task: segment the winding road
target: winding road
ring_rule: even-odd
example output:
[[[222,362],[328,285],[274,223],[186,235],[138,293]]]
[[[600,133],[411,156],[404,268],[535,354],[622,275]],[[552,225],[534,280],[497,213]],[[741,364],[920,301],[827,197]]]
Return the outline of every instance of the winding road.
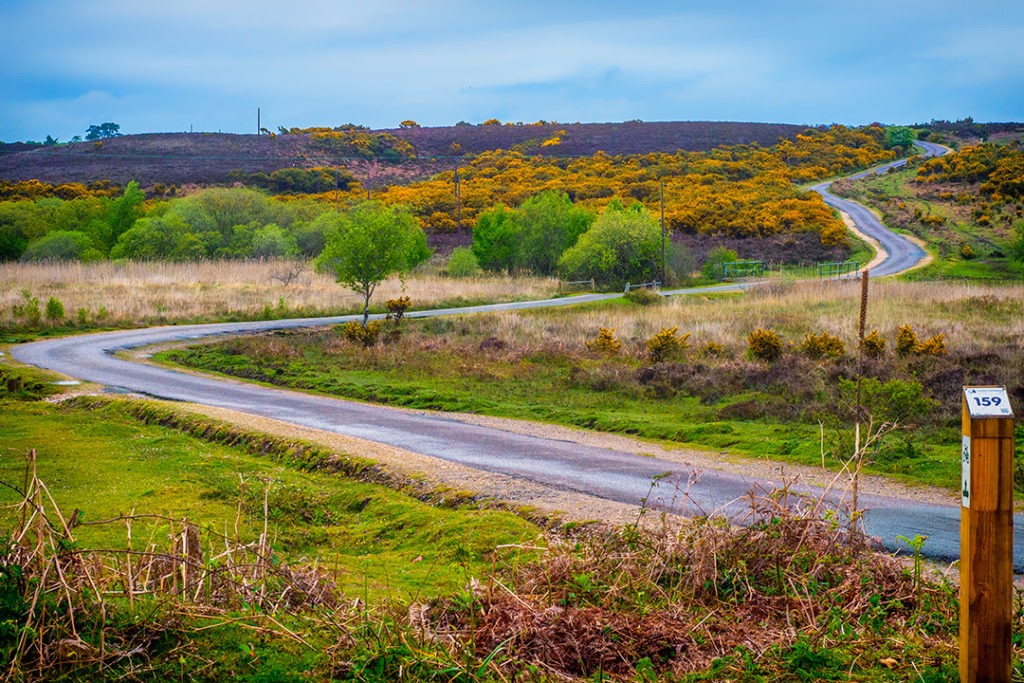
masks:
[[[748,511],[747,494],[756,487],[775,483],[729,473],[704,470],[693,483],[690,470],[676,462],[470,424],[443,414],[427,414],[211,378],[117,358],[118,351],[150,345],[220,335],[338,324],[358,316],[176,326],[93,334],[23,344],[11,348],[11,355],[19,361],[106,386],[112,390],[224,408],[378,442],[449,461],[534,482],[556,490],[578,492],[636,506],[645,498],[649,507],[678,512],[680,488],[687,489],[687,509],[726,514],[739,521]],[[959,557],[959,505],[927,505],[895,498],[860,496],[866,530],[891,550],[903,547],[896,536],[928,535],[923,552],[933,558],[951,561]],[[619,294],[593,294],[558,299],[412,312],[410,318],[570,305],[613,298]],[[888,272],[902,271],[905,258],[886,234],[878,238],[891,257],[878,266]],[[1015,568],[1024,572],[1024,543],[1020,542],[1024,519],[1015,519]],[[841,202],[863,231],[870,233],[875,229],[838,199],[827,193],[827,183],[815,188],[829,201]],[[741,288],[742,284],[669,291],[674,295],[697,294]],[[796,487],[793,492],[819,497],[818,489]],[[668,482],[651,492],[651,484],[668,473]],[[959,458],[959,442],[950,445],[950,458]]]

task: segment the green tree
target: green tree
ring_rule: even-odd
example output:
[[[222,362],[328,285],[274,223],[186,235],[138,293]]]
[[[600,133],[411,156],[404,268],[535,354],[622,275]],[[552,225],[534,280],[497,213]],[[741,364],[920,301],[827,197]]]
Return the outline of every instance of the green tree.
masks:
[[[480,269],[477,259],[472,250],[465,247],[454,248],[446,265],[445,271],[449,277],[458,278],[471,277],[477,275]]]
[[[388,207],[376,202],[365,202],[336,217],[337,229],[328,235],[325,248],[315,262],[316,271],[335,275],[337,282],[363,296],[363,327],[368,323],[370,300],[377,285],[394,273],[405,273],[429,258],[431,252],[427,247],[425,233],[414,216],[405,207]]]
[[[248,256],[260,258],[276,258],[296,256],[299,252],[299,247],[295,237],[275,224],[269,224],[255,230],[253,234]]]
[[[23,261],[65,261],[72,260],[93,261],[102,259],[102,253],[94,247],[92,240],[84,232],[69,230],[54,230],[29,245],[22,256]]]
[[[99,140],[105,138],[116,137],[122,135],[119,131],[120,127],[117,123],[107,122],[99,125],[93,124],[87,129],[85,139],[90,141]]]
[[[906,150],[910,148],[916,138],[914,131],[911,128],[903,126],[890,126],[885,129],[885,147],[888,149],[898,148]]]
[[[108,206],[107,215],[107,221],[110,226],[110,242],[106,245],[108,249],[113,246],[119,236],[132,227],[137,219],[143,215],[143,204],[146,198],[144,193],[139,187],[136,181],[129,182],[121,196],[111,201]]]
[[[702,266],[702,274],[708,279],[720,279],[724,278],[724,264],[739,260],[736,252],[725,247],[719,245],[710,250]]]
[[[565,252],[559,261],[559,268],[564,277],[571,279],[593,279],[604,286],[619,287],[628,282],[650,281],[660,271],[661,237],[659,222],[639,203],[626,207],[616,200],[612,202],[575,244]]]
[[[584,208],[575,206],[565,192],[547,191],[529,198],[519,209],[521,228],[521,264],[537,275],[552,275],[557,273],[558,261],[565,250],[574,245],[578,239],[591,225],[595,219],[594,214]]]
[[[494,272],[506,271],[513,272],[519,263],[522,244],[521,234],[522,230],[518,214],[503,205],[498,205],[480,214],[477,219],[473,232],[472,250],[482,268]]]
[[[199,259],[207,256],[207,249],[202,241],[179,216],[169,213],[162,216],[148,216],[137,221],[134,226],[121,235],[110,254],[112,258],[127,258],[141,260],[156,260],[185,261]]]

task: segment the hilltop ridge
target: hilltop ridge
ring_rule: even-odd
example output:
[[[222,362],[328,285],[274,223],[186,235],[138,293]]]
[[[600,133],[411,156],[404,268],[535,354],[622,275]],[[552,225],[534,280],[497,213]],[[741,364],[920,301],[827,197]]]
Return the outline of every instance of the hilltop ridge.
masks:
[[[407,142],[409,152],[385,158],[374,154],[354,154],[347,148],[322,144],[314,132],[280,134],[156,133],[125,135],[94,142],[80,142],[50,146],[31,146],[24,143],[0,144],[0,178],[13,181],[35,179],[50,183],[85,182],[108,180],[122,184],[134,179],[141,184],[214,184],[231,182],[233,173],[267,172],[288,167],[342,166],[352,169],[357,176],[365,176],[371,186],[431,175],[452,165],[454,158],[500,149],[518,149],[525,153],[552,156],[578,156],[604,152],[610,155],[709,150],[722,145],[750,144],[775,145],[781,137],[791,139],[808,128],[802,125],[722,122],[651,122],[632,121],[623,123],[527,124],[462,124],[446,127],[419,127],[373,130],[353,127],[354,134]]]

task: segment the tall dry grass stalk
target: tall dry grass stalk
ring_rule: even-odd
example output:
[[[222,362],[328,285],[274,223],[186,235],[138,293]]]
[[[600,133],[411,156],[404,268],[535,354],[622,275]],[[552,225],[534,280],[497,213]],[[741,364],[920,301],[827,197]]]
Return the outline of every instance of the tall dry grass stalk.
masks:
[[[264,261],[207,261],[183,263],[113,262],[86,264],[76,262],[43,264],[21,263],[0,263],[0,324],[14,324],[13,306],[22,302],[21,290],[29,290],[43,308],[50,296],[61,300],[69,320],[76,320],[81,309],[86,320],[117,324],[204,319],[227,316],[256,317],[271,308],[279,318],[281,313],[295,312],[306,315],[354,312],[361,306],[359,296],[335,283],[331,277],[314,272],[309,262],[272,260]],[[404,286],[396,276],[381,284],[373,298],[374,306],[403,294],[411,297],[414,307],[431,307],[447,302],[470,301],[500,301],[553,296],[557,291],[556,279],[492,277],[454,279],[426,273],[407,276]]]

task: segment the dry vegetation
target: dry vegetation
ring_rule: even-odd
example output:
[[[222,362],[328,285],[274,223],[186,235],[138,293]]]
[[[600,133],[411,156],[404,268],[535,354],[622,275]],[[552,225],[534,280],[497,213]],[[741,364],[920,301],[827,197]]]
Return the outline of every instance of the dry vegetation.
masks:
[[[589,309],[571,315],[546,317],[543,325],[538,325],[533,313],[501,313],[500,332],[518,343],[545,342],[580,348],[597,335],[600,328],[614,328],[618,337],[634,344],[634,351],[642,347],[645,341],[665,327],[677,326],[681,333],[691,333],[690,345],[696,348],[713,341],[738,354],[746,349],[747,335],[756,328],[774,329],[791,341],[799,342],[807,332],[829,332],[850,343],[856,339],[860,291],[858,282],[779,282],[753,288],[743,295],[675,296],[655,305]],[[999,346],[1017,347],[1024,342],[1024,285],[990,286],[971,284],[877,281],[870,284],[868,331],[876,327],[885,339],[894,339],[900,326],[910,323],[921,337],[944,334],[948,345],[968,352]]]
[[[162,322],[240,318],[326,315],[354,312],[361,307],[361,297],[337,285],[330,276],[314,273],[310,263],[291,261],[206,261],[185,263],[110,262],[91,264],[71,262],[55,264],[0,263],[0,326],[18,324],[11,310],[23,302],[22,290],[29,290],[44,311],[49,297],[60,299],[68,320],[119,326]],[[455,280],[425,273],[408,275],[404,285],[396,276],[381,284],[374,298],[375,304],[404,294],[410,297],[415,308],[463,303],[552,297],[558,290],[554,279],[487,277]]]

